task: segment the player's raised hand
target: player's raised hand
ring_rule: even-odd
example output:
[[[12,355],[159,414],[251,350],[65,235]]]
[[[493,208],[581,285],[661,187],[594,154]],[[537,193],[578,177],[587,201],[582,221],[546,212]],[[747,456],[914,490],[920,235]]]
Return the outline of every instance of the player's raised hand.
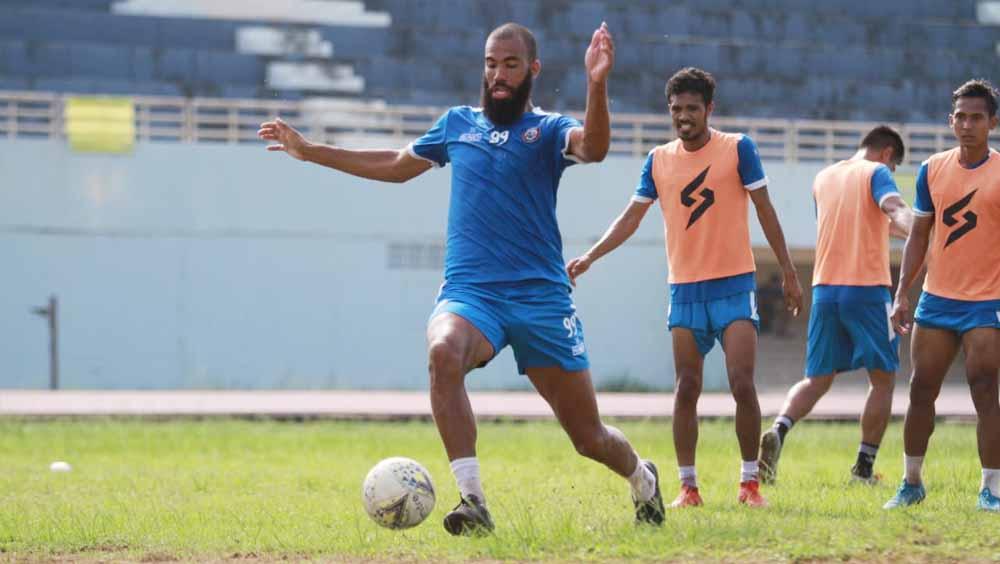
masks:
[[[797,317],[802,308],[803,302],[803,291],[798,279],[797,274],[793,269],[784,275],[782,285],[786,309],[793,314],[793,316]]]
[[[571,283],[574,287],[576,284],[576,278],[586,272],[592,264],[592,260],[586,255],[584,255],[573,259],[568,263],[566,269]]]
[[[263,140],[277,142],[267,146],[267,151],[282,151],[299,160],[305,160],[304,150],[311,144],[300,132],[286,123],[280,118],[274,118],[276,120],[262,123],[258,132],[258,137]]]
[[[893,328],[898,334],[903,335],[909,334],[912,324],[912,315],[909,298],[904,294],[897,294],[895,300],[891,316],[891,321]]]
[[[606,23],[602,22],[601,26],[595,31],[585,56],[585,64],[590,81],[599,83],[606,81],[614,63],[614,46],[613,39]]]

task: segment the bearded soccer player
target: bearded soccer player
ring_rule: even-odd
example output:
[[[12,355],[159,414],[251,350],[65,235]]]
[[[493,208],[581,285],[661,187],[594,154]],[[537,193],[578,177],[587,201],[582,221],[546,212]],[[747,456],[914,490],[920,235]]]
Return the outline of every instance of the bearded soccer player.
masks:
[[[612,37],[605,24],[595,31],[585,57],[588,85],[585,124],[565,116],[541,111],[530,102],[533,81],[541,69],[532,33],[518,24],[504,24],[489,35],[485,45],[482,108],[455,107],[446,112],[426,134],[402,150],[355,151],[313,144],[282,121],[263,123],[259,136],[278,143],[267,148],[286,152],[292,156],[365,178],[401,183],[433,168],[452,163],[452,183],[443,284],[427,328],[432,411],[461,494],[459,505],[445,517],[444,526],[452,534],[480,534],[495,528],[486,504],[476,452],[477,427],[464,384],[466,373],[491,361],[506,345],[512,346],[520,373],[525,374],[551,407],[579,453],[604,464],[630,482],[638,522],[662,524],[663,512],[655,465],[640,458],[620,431],[601,422],[591,379],[582,326],[571,297],[556,218],[556,193],[563,170],[575,162],[600,162],[608,152],[610,139],[607,81],[615,57]]]
[[[676,376],[673,433],[682,488],[672,507],[701,506],[695,467],[695,454],[698,435],[697,402],[702,389],[703,359],[719,340],[725,353],[729,384],[736,403],[735,427],[742,458],[738,501],[756,507],[767,505],[759,490],[757,451],[760,435],[761,415],[753,378],[759,321],[755,296],[755,266],[749,234],[748,203],[753,201],[762,228],[783,270],[783,289],[786,307],[798,314],[802,291],[777,217],[768,196],[766,179],[756,146],[749,136],[719,132],[707,125],[714,108],[715,79],[702,69],[684,68],[669,79],[666,88],[668,107],[678,139],[649,152],[633,199],[596,245],[566,266],[573,282],[597,260],[622,244],[634,233],[653,201],[658,199],[663,212],[670,287],[668,326],[672,334]]]
[[[997,91],[985,80],[971,80],[952,93],[953,106],[949,120],[959,147],[931,156],[918,170],[913,228],[906,242],[892,319],[899,332],[913,331],[911,344],[913,371],[910,386],[910,402],[904,424],[904,478],[894,497],[883,506],[888,509],[919,504],[926,496],[922,475],[922,464],[935,423],[935,402],[947,371],[959,350],[964,352],[966,376],[977,415],[978,452],[983,471],[977,507],[990,512],[1000,512],[1000,403],[998,399],[998,368],[1000,364],[1000,221],[1000,155],[989,147],[989,134],[997,125]],[[924,286],[911,322],[911,307],[906,294],[922,268],[927,248],[931,250]]]
[[[813,295],[808,332],[805,378],[792,388],[773,427],[761,437],[760,466],[762,482],[772,483],[776,480],[778,459],[787,434],[794,423],[806,416],[829,389],[838,373],[863,368],[868,370],[870,388],[861,418],[862,435],[856,462],[851,471],[852,480],[872,484],[878,481],[872,467],[891,414],[892,398],[898,361],[898,337],[890,322],[891,305],[889,247],[890,234],[905,239],[912,225],[912,213],[900,195],[891,173],[904,157],[904,142],[897,132],[886,126],[879,126],[870,131],[861,142],[860,150],[851,158],[826,167],[815,177],[813,189],[817,218],[817,239],[813,283]]]

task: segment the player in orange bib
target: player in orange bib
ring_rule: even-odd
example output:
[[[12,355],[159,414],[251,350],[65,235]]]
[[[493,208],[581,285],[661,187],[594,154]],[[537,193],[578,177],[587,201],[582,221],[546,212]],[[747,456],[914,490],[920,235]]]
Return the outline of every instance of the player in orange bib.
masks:
[[[783,286],[787,308],[798,314],[802,291],[776,214],[769,200],[766,179],[755,144],[746,135],[724,133],[710,128],[707,122],[713,111],[714,78],[702,69],[686,68],[671,76],[666,91],[670,115],[679,139],[651,150],[646,160],[635,196],[595,246],[566,266],[572,281],[585,272],[593,262],[620,246],[634,233],[653,201],[658,199],[664,218],[670,289],[668,326],[672,334],[676,377],[673,432],[682,489],[672,507],[702,505],[694,466],[698,434],[697,403],[702,389],[703,358],[719,340],[725,352],[729,384],[736,403],[735,425],[742,458],[738,501],[751,506],[767,505],[760,493],[757,457],[761,417],[753,378],[758,325],[755,291],[755,267],[749,235],[749,202],[753,201],[762,228],[784,272]]]
[[[868,396],[861,418],[862,435],[856,462],[851,471],[852,480],[873,484],[878,480],[873,471],[874,460],[890,417],[895,376],[898,365],[898,336],[893,329],[889,317],[891,310],[889,243],[890,232],[905,239],[912,223],[912,212],[900,196],[891,173],[903,159],[905,148],[900,134],[886,126],[879,126],[870,131],[861,142],[860,150],[851,158],[826,167],[816,176],[813,187],[817,218],[817,243],[806,357],[805,378],[793,387],[773,427],[762,435],[760,455],[761,478],[766,484],[775,481],[781,449],[794,422],[806,416],[829,389],[838,373],[863,368],[868,369],[870,385]]]
[[[949,120],[960,146],[929,158],[918,170],[914,225],[906,243],[892,319],[898,331],[905,333],[911,329],[911,310],[907,293],[920,271],[929,247],[930,255],[924,287],[916,309],[911,346],[914,371],[911,379],[910,402],[904,425],[904,477],[896,495],[883,506],[887,509],[918,504],[926,497],[921,471],[930,436],[934,430],[935,402],[947,370],[960,349],[964,352],[967,381],[978,417],[977,434],[982,473],[977,506],[983,510],[1000,513],[1000,400],[998,396],[998,370],[1000,366],[1000,223],[1000,155],[989,147],[989,132],[997,126],[997,92],[987,81],[971,80],[953,92],[953,109]]]

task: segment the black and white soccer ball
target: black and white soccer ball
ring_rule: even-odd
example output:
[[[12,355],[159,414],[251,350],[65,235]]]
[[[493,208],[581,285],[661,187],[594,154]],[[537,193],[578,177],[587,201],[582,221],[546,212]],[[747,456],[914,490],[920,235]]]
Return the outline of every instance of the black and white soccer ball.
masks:
[[[422,465],[411,459],[403,457],[392,457],[381,461],[370,470],[363,483],[363,501],[366,512],[379,525],[392,529],[407,529],[420,524],[433,510],[435,503],[435,491],[430,474]]]

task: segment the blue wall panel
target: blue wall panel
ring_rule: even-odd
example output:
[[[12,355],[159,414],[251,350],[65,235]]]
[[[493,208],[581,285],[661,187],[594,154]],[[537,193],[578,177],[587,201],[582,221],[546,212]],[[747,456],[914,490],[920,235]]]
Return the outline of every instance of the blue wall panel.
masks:
[[[61,141],[0,141],[0,262],[4,273],[0,295],[0,387],[45,387],[47,380],[45,324],[28,310],[57,293],[62,303],[62,368],[66,388],[320,388],[422,388],[426,386],[425,323],[442,278],[438,267],[410,270],[389,268],[389,248],[394,243],[442,244],[445,224],[450,170],[432,171],[403,186],[364,181],[265,152],[261,148],[145,143],[123,156],[73,154]],[[574,293],[586,330],[596,383],[625,378],[666,389],[673,385],[669,336],[665,329],[666,273],[659,211],[653,208],[633,240],[593,268]],[[601,164],[569,168],[562,182],[559,211],[567,259],[584,251],[628,201],[642,160],[613,158]],[[817,167],[767,164],[772,196],[792,246],[811,247],[815,238],[809,182]],[[486,368],[469,375],[472,388],[526,387],[508,350]],[[707,359],[706,386],[726,387],[721,358],[717,350]],[[754,244],[766,244],[758,227],[752,227]]]

